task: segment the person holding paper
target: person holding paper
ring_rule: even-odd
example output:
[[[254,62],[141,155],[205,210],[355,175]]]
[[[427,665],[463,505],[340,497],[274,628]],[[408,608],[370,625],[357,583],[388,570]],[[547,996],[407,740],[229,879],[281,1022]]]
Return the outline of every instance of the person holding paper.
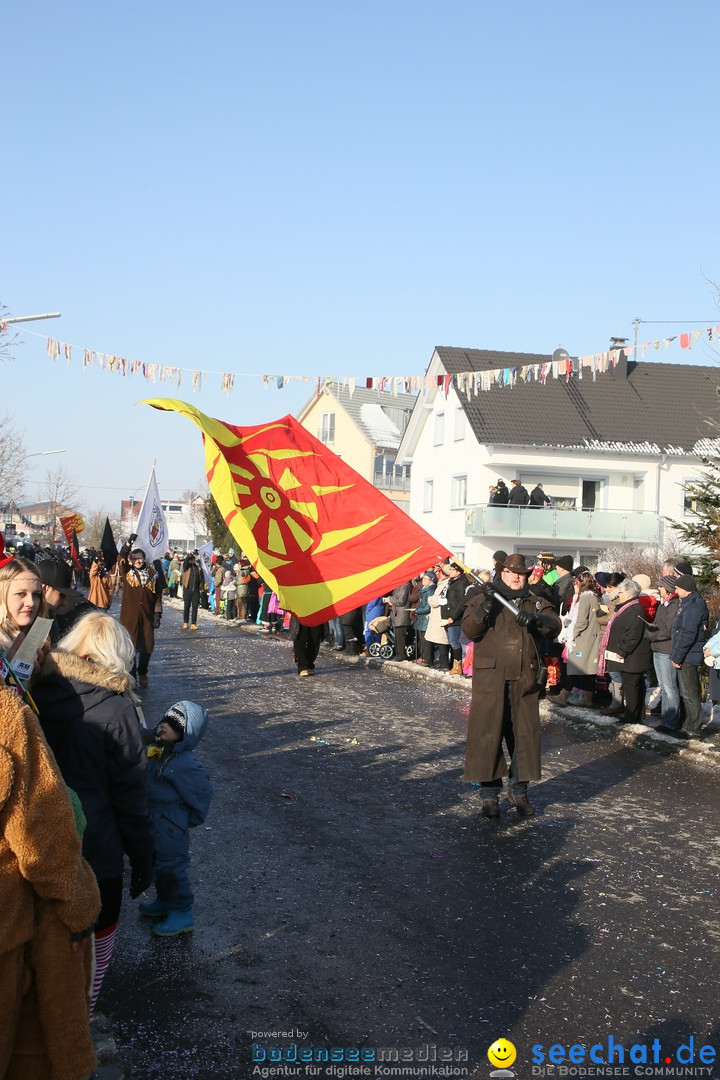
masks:
[[[36,565],[30,561],[17,556],[0,566],[0,645],[7,653],[19,635],[27,635],[39,617],[45,618],[47,612],[42,583]],[[44,640],[47,635],[48,624],[29,661],[29,666],[34,660],[37,671],[50,646]],[[23,671],[23,678],[28,676]]]

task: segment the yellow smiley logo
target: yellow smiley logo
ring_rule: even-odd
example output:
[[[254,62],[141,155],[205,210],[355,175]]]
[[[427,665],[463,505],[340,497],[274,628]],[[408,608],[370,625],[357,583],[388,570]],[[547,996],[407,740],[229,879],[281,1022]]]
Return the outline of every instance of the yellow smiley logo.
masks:
[[[489,1048],[487,1053],[490,1063],[495,1066],[501,1068],[506,1068],[512,1065],[516,1058],[516,1050],[514,1045],[506,1039],[500,1038],[493,1043]]]

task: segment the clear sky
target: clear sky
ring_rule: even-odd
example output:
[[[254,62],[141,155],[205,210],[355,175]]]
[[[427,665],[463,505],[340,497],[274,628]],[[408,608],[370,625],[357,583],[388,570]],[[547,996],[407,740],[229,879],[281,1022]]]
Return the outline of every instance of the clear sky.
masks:
[[[85,508],[117,512],[121,497],[142,496],[154,458],[162,496],[172,499],[204,482],[200,432],[185,419],[134,404],[145,397],[175,395],[232,424],[257,423],[296,411],[312,393],[311,383],[270,390],[242,373],[355,376],[423,373],[435,345],[579,354],[604,350],[611,335],[632,337],[632,318],[643,318],[640,341],[683,330],[654,320],[686,321],[685,330],[720,321],[712,280],[719,278],[717,72],[720,14],[718,0],[605,0],[600,4],[544,0],[446,0],[205,0],[129,0],[122,4],[25,0],[7,10],[3,23],[3,215],[0,301],[13,316],[59,310],[62,318],[21,331],[13,360],[0,364],[3,407],[23,433],[28,453],[64,447],[64,456],[28,460],[27,495],[34,500],[47,467],[60,463],[76,479]],[[131,378],[81,368],[84,347],[135,361],[237,374],[231,395],[220,392],[220,374],[208,376],[202,392]],[[46,335],[74,345],[70,367],[45,355]],[[652,359],[687,361],[677,347]],[[696,348],[693,362],[714,363],[714,356]]]

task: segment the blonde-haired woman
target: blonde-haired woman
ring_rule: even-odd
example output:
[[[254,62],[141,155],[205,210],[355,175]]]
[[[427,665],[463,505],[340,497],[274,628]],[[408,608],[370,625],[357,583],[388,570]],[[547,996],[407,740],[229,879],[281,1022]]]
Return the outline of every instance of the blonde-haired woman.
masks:
[[[26,633],[32,626],[38,616],[44,616],[46,612],[42,584],[38,570],[33,562],[16,556],[0,568],[0,644],[4,648],[8,648],[20,632]]]
[[[90,1006],[93,1010],[112,954],[122,899],[124,856],[128,856],[132,870],[130,894],[133,899],[150,886],[154,853],[154,832],[148,804],[145,748],[129,670],[134,660],[134,645],[127,630],[111,617],[98,611],[83,616],[47,657],[32,690],[39,711],[40,722],[66,783],[78,793],[87,820],[82,852],[97,876],[103,905],[96,928],[96,971]]]

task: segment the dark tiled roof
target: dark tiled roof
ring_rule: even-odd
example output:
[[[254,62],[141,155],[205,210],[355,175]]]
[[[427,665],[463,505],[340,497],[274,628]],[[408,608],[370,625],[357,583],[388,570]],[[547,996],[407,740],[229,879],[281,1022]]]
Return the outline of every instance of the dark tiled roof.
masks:
[[[568,447],[592,447],[599,450],[630,449],[636,452],[711,453],[718,448],[699,445],[702,440],[720,439],[720,367],[626,361],[624,355],[616,367],[594,377],[584,368],[582,380],[573,374],[568,382],[550,376],[544,384],[519,380],[514,387],[496,386],[477,394],[458,394],[479,443]],[[490,370],[551,362],[551,356],[444,347],[435,349],[448,373]]]

